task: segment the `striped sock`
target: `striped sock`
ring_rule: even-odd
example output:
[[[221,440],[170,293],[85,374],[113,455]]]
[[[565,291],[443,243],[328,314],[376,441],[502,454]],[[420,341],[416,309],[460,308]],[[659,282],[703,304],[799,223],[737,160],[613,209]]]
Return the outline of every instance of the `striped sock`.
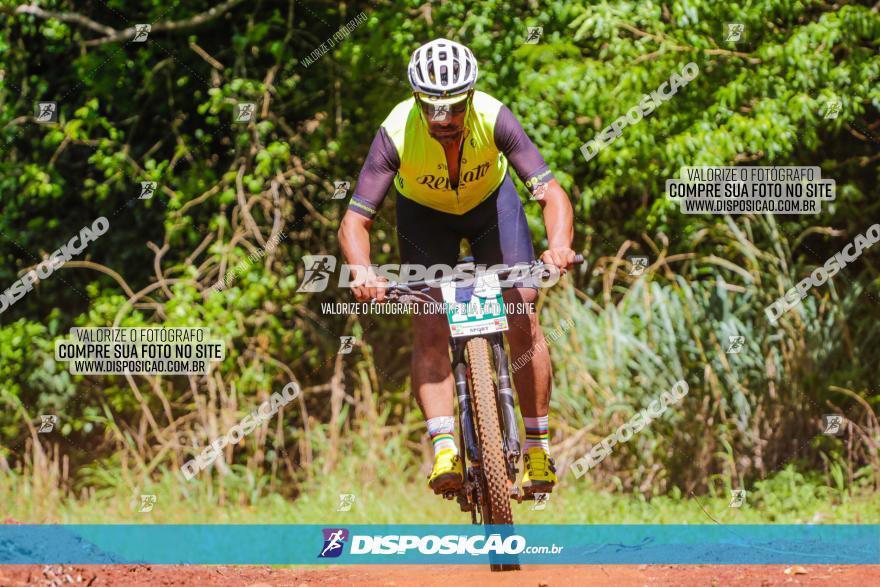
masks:
[[[525,448],[526,452],[530,448],[539,447],[549,454],[549,416],[543,416],[541,417],[523,417],[526,433]]]
[[[435,457],[442,450],[449,449],[453,450],[455,454],[459,454],[455,443],[454,436],[454,430],[455,418],[452,416],[442,416],[427,420],[427,428],[432,440]]]

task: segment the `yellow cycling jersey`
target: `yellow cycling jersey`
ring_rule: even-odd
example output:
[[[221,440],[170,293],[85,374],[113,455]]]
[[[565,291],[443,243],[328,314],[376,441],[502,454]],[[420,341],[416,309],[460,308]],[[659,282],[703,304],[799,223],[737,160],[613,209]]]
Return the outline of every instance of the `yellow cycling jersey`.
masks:
[[[445,152],[440,143],[430,136],[427,123],[414,97],[399,103],[381,125],[396,148],[400,163],[394,182],[399,193],[413,201],[439,211],[459,215],[466,213],[488,198],[501,184],[507,172],[508,161],[495,142],[494,130],[503,103],[483,92],[476,91],[465,120],[458,188],[453,190],[449,179]]]

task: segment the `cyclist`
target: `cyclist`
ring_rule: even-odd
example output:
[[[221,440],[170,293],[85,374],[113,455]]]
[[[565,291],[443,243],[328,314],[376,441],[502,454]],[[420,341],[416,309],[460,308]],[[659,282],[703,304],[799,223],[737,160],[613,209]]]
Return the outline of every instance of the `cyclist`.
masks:
[[[534,262],[534,250],[523,206],[508,171],[508,160],[542,208],[549,248],[541,255],[542,261],[564,270],[573,263],[573,214],[570,200],[511,111],[498,100],[474,88],[478,74],[477,62],[469,48],[441,37],[417,48],[407,69],[414,96],[394,106],[375,136],[339,230],[342,251],[357,280],[364,279],[364,285],[352,289],[358,301],[385,299],[382,285],[370,268],[369,229],[393,180],[398,195],[396,228],[402,264],[455,265],[462,237],[468,240],[476,263],[490,265]],[[519,303],[523,312],[509,314],[509,329],[506,333],[513,360],[530,355],[531,359],[513,375],[526,430],[523,488],[526,493],[548,492],[558,482],[549,452],[549,405],[552,377],[549,353],[531,303],[537,296],[537,288],[520,284],[504,292],[505,303]],[[453,378],[447,343],[449,331],[445,314],[413,316],[412,383],[433,442],[435,461],[428,485],[438,494],[457,489],[463,484],[463,468],[454,437]]]

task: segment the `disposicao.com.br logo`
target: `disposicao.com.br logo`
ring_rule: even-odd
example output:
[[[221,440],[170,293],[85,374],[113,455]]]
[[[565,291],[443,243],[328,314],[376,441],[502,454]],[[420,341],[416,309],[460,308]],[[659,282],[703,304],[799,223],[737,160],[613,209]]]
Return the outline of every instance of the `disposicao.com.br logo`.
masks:
[[[322,549],[317,558],[334,558],[338,557],[342,554],[344,546],[349,536],[349,530],[342,528],[329,528],[323,530],[324,540]]]
[[[423,555],[474,555],[560,554],[564,546],[527,546],[525,537],[515,534],[504,537],[498,534],[468,536],[464,535],[424,535],[357,535],[351,536],[349,554],[354,555],[405,555],[413,551]],[[318,558],[339,557],[349,537],[349,530],[341,528],[323,529],[324,537],[324,546]]]
[[[416,281],[424,281],[433,287],[438,287],[442,281],[455,280],[463,287],[474,283],[487,273],[507,272],[505,279],[499,279],[500,287],[513,287],[520,282],[539,287],[548,288],[556,284],[561,276],[559,269],[553,265],[522,263],[512,265],[500,264],[487,265],[483,264],[461,264],[454,266],[439,264],[428,266],[417,264],[356,265],[339,263],[338,288],[354,288],[373,283],[378,287],[387,287],[388,283],[405,283]],[[337,269],[337,258],[331,255],[303,255],[304,271],[297,293],[316,293],[325,291],[331,284],[331,279]],[[379,279],[384,279],[387,283],[383,286]]]

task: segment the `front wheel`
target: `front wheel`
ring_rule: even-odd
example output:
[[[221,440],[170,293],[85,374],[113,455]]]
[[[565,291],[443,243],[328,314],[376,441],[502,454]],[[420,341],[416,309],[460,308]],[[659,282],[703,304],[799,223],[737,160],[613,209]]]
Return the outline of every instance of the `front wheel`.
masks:
[[[503,450],[503,442],[498,413],[497,400],[491,360],[491,349],[487,340],[479,337],[470,339],[466,346],[470,371],[471,387],[475,416],[475,424],[479,443],[485,492],[482,506],[483,520],[485,524],[513,524],[513,519],[510,500],[507,471]]]

